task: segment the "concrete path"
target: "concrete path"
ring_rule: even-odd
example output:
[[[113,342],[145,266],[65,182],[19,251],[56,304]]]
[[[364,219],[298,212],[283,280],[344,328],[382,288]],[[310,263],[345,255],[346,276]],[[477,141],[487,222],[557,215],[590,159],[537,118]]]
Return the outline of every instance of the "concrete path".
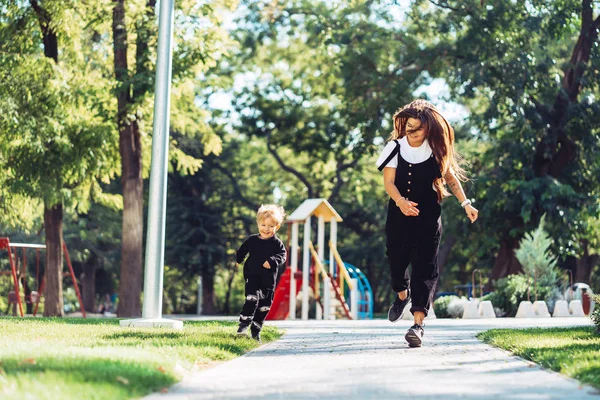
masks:
[[[146,398],[155,400],[212,399],[378,399],[571,399],[600,399],[598,391],[556,373],[547,371],[533,364],[486,345],[475,338],[476,333],[495,327],[564,326],[592,324],[588,318],[456,320],[440,319],[426,322],[423,348],[409,349],[402,336],[410,325],[408,320],[393,324],[383,320],[361,321],[282,321],[271,323],[285,329],[286,333],[281,340],[264,346],[242,357],[207,370],[192,373],[164,394],[155,394]]]

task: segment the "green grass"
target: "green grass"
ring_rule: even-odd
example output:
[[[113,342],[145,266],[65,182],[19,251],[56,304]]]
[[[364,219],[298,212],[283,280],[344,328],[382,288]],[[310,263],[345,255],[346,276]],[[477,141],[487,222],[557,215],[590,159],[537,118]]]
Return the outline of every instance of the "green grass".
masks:
[[[236,323],[219,321],[184,322],[184,330],[121,328],[118,320],[96,319],[84,319],[0,318],[0,398],[40,399],[127,399],[139,397],[167,387],[177,382],[185,370],[204,367],[215,361],[222,361],[234,358],[258,346],[255,340],[235,337]],[[278,339],[282,333],[269,325],[262,332],[263,343]]]
[[[556,371],[600,389],[600,335],[595,335],[595,327],[573,327],[571,328],[539,328],[514,330],[506,329],[496,329],[481,333],[477,336],[485,342],[509,351],[516,355],[539,364],[545,368]]]

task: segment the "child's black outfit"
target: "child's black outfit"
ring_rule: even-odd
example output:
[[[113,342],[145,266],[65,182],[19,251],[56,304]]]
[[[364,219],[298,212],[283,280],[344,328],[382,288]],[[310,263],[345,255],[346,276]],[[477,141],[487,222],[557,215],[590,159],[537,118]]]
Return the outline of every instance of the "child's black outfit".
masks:
[[[240,315],[238,333],[244,333],[248,326],[252,324],[251,329],[253,338],[259,339],[262,326],[272,304],[278,268],[286,262],[286,250],[282,241],[275,235],[267,239],[262,239],[258,233],[247,238],[236,253],[236,262],[241,264],[248,253],[249,255],[244,265],[245,291],[246,299]],[[263,265],[266,260],[272,268],[266,269]]]
[[[442,230],[441,219],[441,206],[438,201],[437,192],[432,188],[434,180],[441,177],[440,168],[433,154],[424,161],[417,163],[410,163],[401,156],[399,141],[395,141],[395,149],[379,167],[380,172],[396,156],[397,160],[395,185],[403,197],[418,204],[419,216],[405,216],[392,199],[389,200],[386,224],[386,246],[393,291],[397,293],[409,289],[412,302],[411,313],[418,311],[423,312],[427,316],[436,282],[439,276],[438,263],[438,253]],[[410,263],[412,267],[412,273],[409,277],[407,268]]]

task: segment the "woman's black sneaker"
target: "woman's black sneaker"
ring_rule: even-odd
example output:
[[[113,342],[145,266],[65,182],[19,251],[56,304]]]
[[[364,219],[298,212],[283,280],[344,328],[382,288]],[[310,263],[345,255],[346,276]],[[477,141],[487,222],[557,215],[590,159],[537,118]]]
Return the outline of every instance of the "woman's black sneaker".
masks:
[[[410,291],[408,291],[407,296],[404,300],[400,300],[397,295],[395,300],[390,307],[388,313],[388,317],[389,321],[393,322],[397,322],[402,316],[405,307],[408,303],[410,299]]]
[[[409,347],[421,347],[422,343],[422,339],[424,335],[424,331],[421,325],[416,324],[409,328],[405,336],[405,340],[409,343]]]

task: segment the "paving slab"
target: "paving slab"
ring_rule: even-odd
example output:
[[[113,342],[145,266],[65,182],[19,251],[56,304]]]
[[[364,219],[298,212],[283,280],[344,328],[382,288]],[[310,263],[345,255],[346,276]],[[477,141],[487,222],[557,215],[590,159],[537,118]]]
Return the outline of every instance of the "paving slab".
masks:
[[[153,394],[146,399],[289,399],[422,399],[600,399],[600,393],[593,388],[519,358],[485,344],[474,337],[479,332],[498,327],[513,328],[591,325],[589,318],[554,318],[524,319],[503,318],[495,319],[461,320],[437,319],[426,323],[423,348],[410,349],[404,339],[405,330],[411,325],[410,321],[400,321],[394,324],[384,320],[354,321],[268,321],[287,332],[279,341],[267,344],[241,357],[206,370],[191,373],[166,393]]]

